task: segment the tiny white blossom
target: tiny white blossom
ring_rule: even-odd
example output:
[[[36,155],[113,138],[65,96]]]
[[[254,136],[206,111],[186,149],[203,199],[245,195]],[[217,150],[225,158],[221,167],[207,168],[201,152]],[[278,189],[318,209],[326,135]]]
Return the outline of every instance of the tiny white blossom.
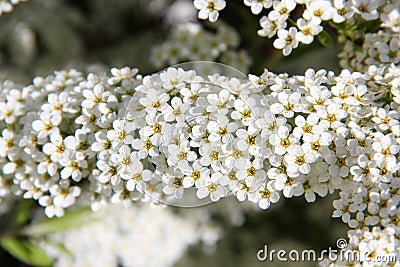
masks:
[[[307,21],[302,18],[301,18],[297,20],[297,25],[299,29],[299,31],[296,35],[296,39],[302,43],[307,44],[309,44],[313,42],[314,36],[318,35],[323,29],[323,27],[316,23],[312,20],[311,21]]]
[[[293,147],[289,149],[287,154],[285,155],[284,159],[287,164],[287,172],[290,177],[294,177],[298,176],[298,173],[306,174],[310,173],[311,169],[310,164],[314,162],[316,159],[315,155],[312,153],[308,153],[303,149],[299,146],[293,146]]]
[[[283,55],[287,56],[291,53],[293,48],[297,48],[298,44],[298,41],[296,37],[297,33],[297,29],[294,27],[292,27],[287,30],[283,29],[279,30],[277,34],[279,38],[275,40],[273,44],[275,48],[280,49],[282,49]]]
[[[308,21],[313,20],[316,24],[320,24],[322,20],[323,21],[329,20],[333,18],[335,10],[332,6],[331,1],[322,0],[318,0],[316,1],[308,2],[307,7],[303,14],[304,19]]]
[[[204,197],[210,196],[211,201],[217,201],[221,198],[226,196],[227,191],[226,188],[219,184],[219,180],[221,179],[222,175],[221,173],[217,172],[218,173],[214,173],[211,177],[202,179],[198,182],[196,186],[198,187],[197,196],[201,199],[206,198]]]
[[[226,4],[225,0],[194,0],[194,6],[199,10],[198,17],[201,19],[208,19],[212,22],[215,22],[218,18],[219,14],[218,11],[220,11],[225,8]]]
[[[251,9],[252,13],[256,15],[260,13],[264,7],[266,9],[271,8],[273,0],[244,0],[244,4],[247,6],[251,7]]]
[[[378,18],[379,16],[378,9],[380,2],[381,1],[375,0],[371,0],[373,1],[367,0],[352,0],[353,6],[354,11],[359,14],[361,14],[364,19],[367,20],[373,20]]]

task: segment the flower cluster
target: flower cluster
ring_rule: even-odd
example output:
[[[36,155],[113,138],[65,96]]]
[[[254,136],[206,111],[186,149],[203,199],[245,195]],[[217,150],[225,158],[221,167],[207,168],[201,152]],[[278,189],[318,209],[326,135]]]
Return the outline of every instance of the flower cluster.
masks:
[[[86,79],[78,72],[72,70],[59,72],[45,78],[35,78],[32,85],[19,87],[9,82],[3,84],[0,114],[3,129],[1,139],[1,198],[11,194],[36,199],[44,208],[47,216],[62,216],[64,209],[73,205],[79,196],[89,200],[94,211],[109,201],[129,206],[136,200],[168,201],[181,198],[194,190],[196,198],[216,201],[232,193],[240,201],[247,199],[266,209],[281,198],[304,195],[307,201],[314,202],[317,195],[324,197],[336,189],[340,189],[340,199],[336,200],[334,216],[340,217],[353,228],[362,225],[387,225],[398,219],[399,157],[399,98],[400,71],[396,66],[381,69],[371,68],[367,74],[344,71],[337,76],[330,72],[309,70],[302,76],[279,75],[266,71],[259,77],[250,74],[249,80],[228,77],[216,74],[204,78],[192,70],[170,68],[160,73],[144,77],[138,76],[135,68],[112,69],[112,76],[89,74]],[[388,106],[387,97],[394,101]]]
[[[107,77],[89,74],[86,79],[78,72],[74,70],[57,72],[53,75],[44,78],[36,77],[31,85],[24,87],[5,82],[1,91],[0,102],[2,109],[0,116],[2,127],[0,142],[1,165],[2,171],[0,179],[1,189],[1,198],[5,198],[10,194],[37,200],[44,208],[47,216],[62,216],[65,208],[72,206],[81,194],[93,168],[96,164],[96,146],[90,147],[97,140],[94,134],[95,127],[108,127],[116,117],[115,109],[119,99],[104,88],[107,84]],[[137,73],[135,69],[112,70],[116,76],[109,80],[116,83],[120,79],[128,79],[123,83],[127,86],[134,86],[134,79],[130,82],[129,78]]]
[[[375,65],[376,66],[396,64],[400,63],[400,55],[399,51],[400,45],[400,34],[395,32],[386,30],[382,30],[376,33],[368,33],[366,34],[362,44],[357,44],[349,40],[345,42],[343,49],[339,54],[340,63],[341,67],[363,72],[367,71],[369,66]]]
[[[160,67],[174,65],[180,62],[193,61],[209,61],[220,62],[228,65],[247,73],[251,63],[251,59],[247,52],[238,48],[240,43],[240,38],[237,32],[231,27],[222,23],[218,23],[214,32],[205,30],[200,24],[190,23],[177,25],[164,43],[154,48],[151,57],[152,62],[155,66]]]
[[[399,232],[398,226],[391,226],[382,230],[378,227],[374,227],[371,231],[367,228],[348,231],[349,242],[339,253],[338,259],[334,260],[325,260],[319,263],[321,267],[343,267],[351,265],[352,266],[363,266],[367,267],[384,266],[399,266],[399,261],[398,260],[400,256],[399,241],[400,241],[396,236]]]
[[[276,36],[278,37],[274,42],[274,47],[281,50],[285,56],[289,55],[293,49],[297,47],[299,43],[308,44],[312,43],[315,37],[324,30],[324,26],[331,22],[334,27],[343,22],[351,24],[357,23],[357,20],[380,20],[383,27],[392,28],[399,33],[400,10],[399,1],[380,1],[376,0],[372,1],[360,0],[314,0],[310,1],[298,0],[244,0],[244,4],[250,7],[253,14],[258,15],[265,9],[269,13],[260,19],[261,29],[257,32],[261,36],[265,36],[269,38]],[[224,0],[195,0],[194,5],[199,10],[198,17],[201,19],[208,19],[213,22],[217,20],[218,16],[218,12],[225,8],[226,4]]]

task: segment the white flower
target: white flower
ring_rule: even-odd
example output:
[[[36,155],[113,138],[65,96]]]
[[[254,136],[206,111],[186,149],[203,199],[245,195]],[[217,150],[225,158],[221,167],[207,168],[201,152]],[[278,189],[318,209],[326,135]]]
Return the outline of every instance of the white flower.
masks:
[[[186,117],[186,113],[187,113],[190,106],[189,103],[183,103],[182,99],[178,97],[174,97],[171,101],[171,106],[168,105],[162,112],[164,116],[165,121],[170,122],[175,120],[177,122],[181,122],[185,121]]]
[[[374,161],[370,161],[366,155],[360,155],[357,160],[357,165],[353,165],[350,169],[350,173],[353,175],[353,179],[356,181],[361,182],[366,179],[364,178],[371,179],[372,181],[372,176],[376,176],[376,178],[379,174],[379,170],[377,169],[376,162]]]
[[[307,150],[308,150],[308,153],[314,153],[319,156],[320,156],[319,152],[325,151],[327,151],[323,149],[325,148],[331,144],[332,142],[333,137],[332,136],[329,132],[321,131],[320,133],[314,134],[307,134],[303,136],[303,140],[304,142],[302,146]],[[320,129],[325,129],[321,127]],[[315,128],[317,127],[312,127]]]
[[[154,157],[160,154],[157,147],[160,145],[159,140],[154,136],[149,137],[151,138],[141,139],[134,139],[131,145],[136,150],[138,150],[138,154],[137,154],[139,159],[143,159],[147,157],[147,156]]]
[[[178,89],[184,87],[186,82],[190,81],[194,76],[194,72],[192,71],[184,71],[183,69],[179,68],[169,68],[161,73],[160,74],[160,78],[163,83],[163,88],[167,89],[165,90]]]
[[[147,125],[141,129],[139,131],[141,137],[147,137],[145,138],[153,137],[155,138],[155,142],[167,142],[169,138],[170,139],[173,132],[173,126],[163,121],[161,116],[153,117],[155,116],[146,116],[146,121]]]
[[[218,18],[219,14],[218,11],[220,11],[225,8],[226,4],[225,0],[194,0],[194,4],[195,8],[199,10],[198,17],[201,19],[208,19],[212,22],[215,22]]]
[[[101,183],[106,183],[111,182],[112,185],[117,185],[120,181],[119,177],[117,175],[117,164],[110,161],[99,160],[95,163],[97,167],[101,172],[98,177],[98,181]]]
[[[333,3],[335,9],[335,13],[332,19],[334,23],[341,23],[350,18],[354,15],[354,10],[352,9],[352,5],[351,1],[339,0],[334,0]]]
[[[307,116],[307,120],[301,115],[296,116],[295,120],[295,124],[296,126],[293,130],[293,135],[300,139],[303,136],[310,136],[312,135],[321,133],[324,129],[319,126],[318,124],[319,120],[319,116],[314,113],[312,113]]]
[[[128,80],[135,77],[138,72],[138,69],[136,68],[130,69],[129,67],[125,67],[121,69],[113,68],[111,70],[111,74],[114,76],[107,80],[108,84],[113,85],[117,84],[125,80]]]
[[[323,27],[316,23],[312,20],[311,21],[307,21],[302,18],[301,18],[297,20],[297,25],[300,31],[296,34],[296,39],[301,42],[305,44],[309,44],[313,42],[314,36],[318,35],[323,29]]]
[[[237,178],[241,181],[245,181],[246,185],[250,187],[249,192],[254,192],[252,191],[257,190],[261,183],[263,182],[267,179],[267,175],[263,168],[264,167],[262,158],[258,157],[259,158],[255,158],[251,161],[250,165],[244,166],[247,168],[238,170],[237,175],[236,173]]]
[[[110,158],[111,162],[112,162],[117,165],[117,169],[118,173],[121,177],[125,179],[125,178],[130,176],[138,170],[142,165],[137,156],[137,152],[131,152],[130,148],[126,145],[124,144],[118,149],[118,153],[112,154]]]
[[[106,114],[110,111],[108,107],[107,106],[107,101],[108,101],[111,96],[112,98],[111,92],[105,90],[104,86],[101,84],[97,84],[91,89],[86,89],[82,91],[82,95],[86,98],[82,103],[82,107],[88,109],[92,109],[102,114]]]
[[[141,193],[144,193],[146,189],[146,183],[152,180],[153,176],[153,172],[149,170],[143,170],[142,166],[140,165],[141,169],[140,167],[137,172],[132,174],[130,178],[128,178],[128,180],[125,185],[128,191],[132,191],[131,192],[135,190]]]
[[[77,159],[82,160],[87,158],[91,158],[95,153],[91,149],[91,144],[93,143],[93,139],[94,139],[92,135],[88,133],[88,131],[80,129],[77,129],[74,136],[67,136],[64,140],[64,142],[65,146],[72,150],[73,150],[76,155]]]
[[[198,188],[197,195],[198,198],[202,199],[208,196],[210,196],[211,201],[218,201],[221,197],[225,197],[227,193],[227,192],[226,188],[219,184],[219,180],[221,179],[222,175],[222,174],[218,172],[213,174],[212,173],[211,177],[207,177],[199,180],[196,186]]]
[[[256,100],[250,97],[245,100],[240,99],[236,99],[234,103],[235,110],[233,111],[232,111],[231,115],[232,119],[237,120],[241,120],[242,124],[246,126],[250,126],[254,123],[253,122],[257,116],[257,114],[252,114],[255,112],[255,108],[257,104]]]
[[[207,125],[207,130],[208,130],[210,134],[208,138],[211,142],[218,142],[222,141],[222,143],[231,143],[234,138],[232,133],[234,133],[238,128],[238,124],[234,122],[229,122],[228,118],[224,116],[218,116],[217,121],[210,121]]]
[[[176,175],[168,173],[167,173],[163,175],[162,180],[165,185],[163,188],[163,192],[167,195],[172,195],[177,199],[181,199],[183,195],[184,192],[183,181],[182,175]]]
[[[352,0],[353,6],[354,11],[359,14],[361,14],[364,19],[367,20],[373,20],[378,18],[379,14],[378,9],[380,2],[379,0]]]
[[[306,95],[305,98],[309,103],[313,104],[312,108],[317,110],[317,111],[324,107],[326,102],[330,97],[332,94],[331,90],[329,90],[324,86],[312,86],[310,89],[309,94],[311,95]]]
[[[20,149],[18,149],[15,154],[11,154],[7,156],[7,157],[9,161],[4,165],[2,167],[3,174],[14,174],[15,178],[20,177],[24,179],[26,178],[25,175],[27,171],[29,168],[33,168],[29,165],[33,163],[30,159],[30,157]]]
[[[115,148],[119,147],[119,145],[124,144],[130,144],[134,141],[132,140],[134,139],[132,135],[134,130],[136,130],[135,124],[122,119],[118,119],[113,122],[113,129],[108,131],[107,132],[107,139],[111,141],[112,143],[112,147]]]
[[[270,109],[272,113],[277,114],[281,114],[287,118],[290,118],[294,116],[294,112],[300,112],[303,110],[303,106],[300,102],[301,97],[300,93],[296,92],[293,93],[289,95],[287,92],[280,92],[278,95],[278,99],[280,103],[276,103],[271,105]]]
[[[283,0],[281,1],[274,1],[273,4],[273,10],[268,14],[268,18],[273,21],[278,21],[282,20],[286,21],[289,16],[290,12],[295,9],[297,3],[293,0]]]
[[[141,193],[137,191],[129,191],[126,186],[127,182],[123,181],[113,188],[114,192],[116,192],[112,195],[111,199],[111,203],[116,204],[121,203],[124,208],[128,209],[132,208],[133,204],[133,201],[137,200],[141,197]]]
[[[143,97],[139,99],[140,104],[146,107],[146,111],[150,113],[158,110],[162,110],[166,108],[167,104],[166,104],[169,99],[170,98],[168,94],[160,90],[151,89],[150,88],[146,94],[146,97]]]
[[[20,104],[19,106],[18,102],[12,101],[7,101],[6,103],[2,102],[0,102],[0,121],[4,120],[7,124],[13,124],[18,116],[22,115],[22,113],[20,109]]]
[[[100,131],[95,133],[95,139],[96,141],[92,143],[90,149],[95,152],[98,153],[98,159],[103,160],[107,158],[108,158],[110,149],[112,149],[112,143],[111,141],[107,139],[106,133],[102,131]]]
[[[46,175],[47,173],[51,176],[55,176],[57,173],[57,164],[50,159],[50,156],[46,155],[45,154],[38,151],[36,151],[36,152],[32,154],[32,159],[37,162],[39,163],[37,167],[37,170],[38,174]]]
[[[333,183],[340,183],[340,177],[344,178],[348,176],[350,172],[350,168],[348,167],[349,163],[349,160],[345,158],[331,157],[333,158],[327,158],[326,161],[330,164],[329,169],[329,173],[333,178]]]
[[[41,108],[43,111],[51,113],[60,113],[65,112],[74,113],[78,111],[78,110],[72,108],[73,102],[72,103],[70,98],[69,100],[69,94],[66,92],[60,92],[62,93],[58,94],[53,93],[48,95],[48,102],[42,105]]]
[[[236,139],[237,143],[237,148],[241,151],[246,154],[248,153],[254,156],[258,156],[260,153],[261,147],[264,142],[264,139],[259,135],[252,135],[247,131],[243,129],[239,129],[235,132],[238,138]]]
[[[73,154],[71,150],[68,150],[59,161],[60,165],[64,167],[61,172],[60,174],[62,179],[67,179],[70,177],[76,182],[80,181],[84,175],[82,175],[82,173],[86,174],[88,165],[86,160],[79,160],[76,158],[74,152]]]
[[[184,188],[188,188],[193,186],[199,179],[209,179],[207,178],[210,174],[210,170],[202,165],[199,160],[195,160],[191,166],[189,166],[189,169],[182,170],[182,172],[185,176],[183,179],[183,184]]]
[[[270,135],[274,133],[279,127],[280,126],[285,125],[287,121],[285,117],[278,116],[276,117],[268,108],[261,117],[261,118],[257,119],[255,123],[258,128],[261,129],[261,136],[264,138],[269,138]]]
[[[301,147],[299,146],[294,146],[289,149],[288,148],[288,153],[284,156],[284,160],[287,164],[287,172],[290,177],[294,177],[298,176],[299,172],[303,174],[307,174],[310,173],[311,169],[310,164],[314,162],[315,162],[316,158],[314,154],[306,151]]]
[[[382,27],[390,28],[391,31],[396,32],[400,32],[400,13],[399,9],[395,8],[397,9],[393,9],[389,14],[385,13],[381,13]]]
[[[277,34],[279,38],[274,41],[273,43],[274,47],[278,49],[282,49],[283,55],[287,56],[291,53],[293,48],[297,48],[298,44],[298,40],[296,38],[297,33],[297,29],[294,27],[292,27],[288,29],[290,30],[283,29],[279,30]]]
[[[16,143],[17,139],[16,134],[12,131],[8,129],[4,129],[2,132],[2,137],[0,137],[0,157],[6,158],[5,157],[10,154],[15,154],[18,150],[17,144]]]
[[[271,8],[273,0],[244,0],[244,4],[247,6],[250,6],[251,8],[252,13],[256,15],[260,13],[264,7],[266,9]]]
[[[58,217],[62,217],[64,214],[64,210],[63,208],[59,206],[55,206],[51,197],[47,195],[45,195],[39,198],[39,204],[44,207],[45,207],[45,213],[48,218],[51,218],[55,216]]]
[[[53,202],[54,206],[63,208],[67,208],[71,206],[75,203],[76,198],[80,196],[81,192],[81,189],[77,186],[70,186],[68,182],[64,184],[65,180],[64,182],[60,182],[60,184],[58,185],[54,185],[50,188],[50,192],[53,197]]]
[[[223,89],[217,94],[209,94],[207,95],[207,99],[210,105],[206,107],[206,111],[209,112],[213,113],[214,112],[219,114],[217,115],[223,115],[227,114],[229,110],[228,109],[232,107],[234,104],[234,97],[229,90],[225,89]]]
[[[40,114],[40,119],[32,122],[32,127],[37,133],[38,131],[38,138],[43,138],[55,133],[59,135],[59,129],[57,126],[61,124],[62,118],[60,114],[53,114],[53,115],[47,112],[44,112]]]
[[[299,139],[297,138],[292,134],[290,134],[289,128],[286,126],[280,126],[275,134],[272,134],[269,139],[269,143],[274,147],[274,152],[279,155],[284,155],[287,151],[298,143]]]
[[[378,128],[382,131],[386,131],[393,126],[399,124],[399,115],[397,111],[389,111],[389,112],[382,108],[379,108],[378,110],[373,113],[375,113],[371,120],[376,123],[378,124]]]
[[[270,183],[268,183],[266,187],[261,189],[260,190],[256,192],[255,200],[257,201],[260,208],[265,210],[268,209],[271,204],[272,203],[276,203],[279,201],[280,197],[279,193],[274,190],[270,185]]]
[[[345,83],[340,82],[333,86],[332,86],[331,90],[334,96],[333,100],[338,104],[340,104],[348,106],[357,105],[357,101],[356,100],[353,96],[354,88],[355,90],[354,86],[350,85],[346,85]]]
[[[170,166],[177,166],[180,170],[185,170],[189,169],[189,162],[192,162],[197,159],[197,154],[193,151],[190,150],[189,141],[187,140],[183,140],[178,144],[180,145],[176,145],[174,144],[168,145],[168,156],[167,161]]]
[[[241,149],[240,150],[238,146],[239,140],[235,140],[230,144],[226,144],[222,145],[222,150],[226,156],[225,161],[225,165],[228,169],[232,169],[235,168],[241,170],[239,169],[244,169],[250,165],[251,165],[250,161],[249,160],[250,157],[247,150],[248,146]]]
[[[323,21],[329,20],[333,18],[335,10],[332,6],[331,1],[319,0],[315,0],[317,1],[308,2],[307,7],[303,14],[304,19],[308,21],[313,20],[316,24],[320,24],[322,20]]]
[[[273,180],[271,180],[271,188],[272,188],[277,191],[282,191],[283,195],[287,198],[290,198],[294,196],[299,196],[303,194],[304,190],[300,180],[297,179],[299,178],[294,178],[288,177],[286,173],[282,173],[279,169],[275,168],[271,168],[268,172],[268,177]]]
[[[258,30],[257,34],[264,37],[266,36],[269,38],[271,38],[276,34],[278,30],[286,28],[287,25],[286,20],[270,20],[267,16],[263,16],[260,20],[260,25],[262,29]]]
[[[201,164],[206,167],[211,165],[212,169],[215,171],[219,171],[221,168],[221,156],[223,156],[221,152],[221,148],[220,145],[214,144],[216,145],[210,144],[205,144],[199,148],[199,152],[201,156],[200,161]]]
[[[42,149],[45,154],[50,156],[50,158],[53,162],[57,163],[63,156],[64,152],[66,152],[66,147],[64,143],[64,141],[62,137],[59,133],[54,133],[50,135],[50,142],[52,143],[46,143],[43,147]]]
[[[321,109],[317,111],[318,116],[321,116],[319,117],[325,120],[321,121],[322,125],[330,125],[330,127],[334,129],[338,129],[340,127],[344,126],[344,123],[340,121],[348,116],[347,112],[341,108],[338,104],[334,103],[332,103],[327,106],[326,110]]]
[[[392,135],[388,135],[382,136],[382,134],[380,134],[378,140],[372,144],[372,149],[377,153],[375,153],[373,158],[379,163],[386,163],[385,166],[388,170],[393,171],[396,166],[397,168],[397,162],[396,157],[395,155],[399,153],[400,147],[394,140]]]
[[[390,63],[388,62],[395,64],[399,63],[400,59],[400,53],[398,53],[398,52],[400,48],[400,39],[398,38],[392,38],[389,43],[390,44],[382,43],[378,46],[378,51],[381,62],[386,63]]]

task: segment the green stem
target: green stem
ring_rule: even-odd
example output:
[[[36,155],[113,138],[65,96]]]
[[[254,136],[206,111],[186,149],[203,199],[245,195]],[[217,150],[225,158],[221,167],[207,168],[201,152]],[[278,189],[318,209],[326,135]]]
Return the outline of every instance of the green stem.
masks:
[[[292,25],[297,27],[297,23],[292,19],[289,17],[288,20],[291,24],[294,24]]]

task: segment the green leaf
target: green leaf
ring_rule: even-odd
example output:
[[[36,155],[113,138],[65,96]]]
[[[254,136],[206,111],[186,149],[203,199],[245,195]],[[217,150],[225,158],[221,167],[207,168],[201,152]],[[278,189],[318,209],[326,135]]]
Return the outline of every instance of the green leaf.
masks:
[[[42,222],[39,222],[28,226],[22,230],[22,234],[30,236],[41,236],[49,234],[58,232],[62,232],[72,228],[76,228],[86,224],[97,220],[99,215],[96,213],[90,210],[90,208],[86,208],[84,209],[76,210],[67,212],[63,217],[59,218],[54,218],[48,219]]]
[[[34,202],[31,200],[20,200],[17,206],[16,213],[11,226],[16,228],[24,224],[29,218],[32,206]]]
[[[333,41],[331,35],[326,31],[322,31],[322,32],[318,34],[318,39],[321,44],[327,47],[332,47],[333,43]]]
[[[42,249],[27,240],[23,239],[9,238],[5,238],[0,241],[0,245],[8,252],[13,256],[19,260],[33,266],[51,266],[53,261],[47,255]]]

